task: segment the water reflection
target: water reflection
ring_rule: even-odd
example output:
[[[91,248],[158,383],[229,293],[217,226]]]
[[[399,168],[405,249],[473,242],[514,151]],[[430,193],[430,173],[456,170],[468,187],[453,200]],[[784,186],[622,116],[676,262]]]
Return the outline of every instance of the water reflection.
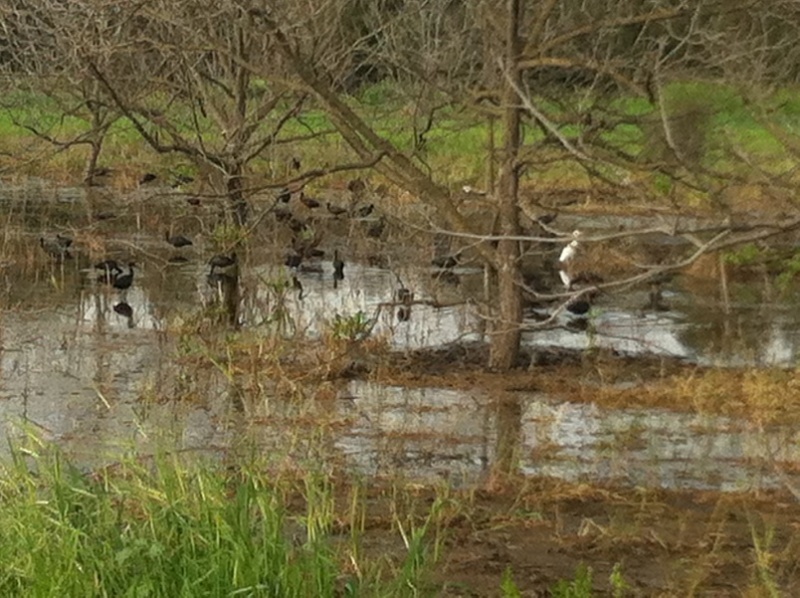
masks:
[[[604,410],[595,405],[554,402],[543,396],[518,393],[496,402],[455,391],[436,389],[409,389],[354,382],[349,386],[355,403],[345,409],[358,412],[356,423],[336,443],[353,467],[370,475],[398,471],[429,479],[443,477],[456,482],[476,482],[493,468],[512,469],[527,475],[542,475],[571,480],[604,480],[647,487],[712,489],[731,491],[775,486],[781,483],[772,466],[783,464],[793,471],[800,460],[800,434],[790,426],[761,431],[744,422],[730,418],[674,413],[664,410]],[[800,481],[800,473],[791,478]]]

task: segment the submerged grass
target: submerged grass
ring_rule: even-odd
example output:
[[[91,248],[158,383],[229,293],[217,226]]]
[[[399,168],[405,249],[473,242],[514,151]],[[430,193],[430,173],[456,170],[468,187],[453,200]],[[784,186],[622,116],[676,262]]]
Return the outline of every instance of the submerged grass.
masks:
[[[425,537],[427,525],[416,527],[403,558],[388,567],[385,557],[369,561],[358,549],[358,522],[336,522],[350,531],[337,539],[334,529],[334,490],[328,478],[310,473],[303,481],[276,480],[256,466],[224,468],[218,463],[184,459],[168,454],[151,461],[132,459],[90,475],[77,469],[57,451],[38,444],[37,450],[16,450],[11,460],[3,465],[0,483],[0,596],[278,596],[407,595],[420,590],[428,563]],[[352,508],[351,515],[357,518],[360,509]]]

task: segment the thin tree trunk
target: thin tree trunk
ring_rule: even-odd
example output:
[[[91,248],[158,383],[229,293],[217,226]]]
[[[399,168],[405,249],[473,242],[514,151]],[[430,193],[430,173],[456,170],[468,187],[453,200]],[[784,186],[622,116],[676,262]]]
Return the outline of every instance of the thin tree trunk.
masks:
[[[95,178],[97,171],[97,166],[102,149],[103,135],[101,134],[91,142],[89,156],[87,157],[84,174],[84,184],[91,186],[95,184]]]
[[[517,66],[520,50],[519,29],[522,18],[521,0],[507,0],[508,12],[508,24],[504,65],[514,83],[508,82],[504,85],[504,105],[503,126],[505,139],[503,162],[497,195],[499,220],[501,233],[506,236],[519,236],[518,185],[519,181],[517,160],[521,139],[521,117],[518,98],[514,85],[521,87],[521,74]],[[520,328],[522,317],[522,300],[520,287],[519,244],[514,240],[500,240],[497,249],[497,309],[493,316],[493,329],[490,336],[490,367],[497,370],[510,369],[518,357],[521,335]]]
[[[242,189],[242,180],[243,170],[241,166],[237,164],[230,169],[226,175],[226,189],[230,206],[233,212],[235,222],[239,226],[243,226],[246,224],[248,215],[248,205]]]

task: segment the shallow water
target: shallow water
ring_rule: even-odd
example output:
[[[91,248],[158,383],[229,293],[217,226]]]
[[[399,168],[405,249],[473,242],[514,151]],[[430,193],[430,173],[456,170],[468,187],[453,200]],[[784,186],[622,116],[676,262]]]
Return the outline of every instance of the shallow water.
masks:
[[[610,479],[643,486],[736,489],[778,484],[779,478],[768,463],[800,461],[797,434],[789,429],[758,430],[735,420],[654,411],[602,410],[595,406],[552,402],[546,397],[518,394],[502,398],[436,389],[410,390],[351,381],[332,405],[311,403],[290,404],[276,400],[234,409],[239,391],[221,370],[198,371],[180,362],[181,342],[173,331],[214,299],[215,292],[206,282],[213,212],[184,212],[175,220],[164,220],[175,209],[141,197],[86,196],[83,190],[49,188],[44,185],[0,189],[0,203],[19,224],[13,235],[7,229],[0,278],[2,349],[0,356],[0,421],[13,435],[26,428],[57,442],[83,466],[93,467],[134,449],[148,451],[165,444],[187,450],[224,451],[239,442],[250,442],[297,459],[311,455],[371,476],[398,471],[414,479],[444,477],[456,483],[474,483],[496,466],[510,463],[523,473],[574,479]],[[244,328],[259,328],[280,312],[288,333],[315,337],[330,330],[335,316],[351,317],[360,312],[377,335],[399,350],[482,339],[481,319],[469,299],[480,295],[484,275],[474,267],[457,268],[458,284],[434,279],[414,243],[392,239],[391,267],[370,267],[346,255],[345,279],[334,288],[330,259],[321,261],[321,272],[299,272],[305,296],[275,282],[289,279],[279,249],[256,245],[242,261],[239,320]],[[679,278],[664,291],[668,310],[652,314],[641,309],[648,299],[644,289],[602,298],[585,321],[563,313],[551,329],[525,332],[524,342],[535,347],[609,347],[628,353],[650,353],[717,365],[794,365],[800,341],[796,291],[783,292],[780,302],[770,285],[731,282],[729,303],[722,305],[713,287],[703,294],[690,293]],[[91,264],[105,255],[134,260],[139,266],[133,287],[123,293],[96,284]],[[38,236],[56,230],[76,233],[76,258],[59,265],[39,253]],[[176,252],[163,242],[164,221],[184,225],[195,240],[195,246]],[[408,321],[398,320],[395,293],[402,286],[415,293]],[[108,207],[120,212],[118,219],[99,223],[87,215]],[[167,264],[176,253],[188,259],[183,265]]]
[[[781,480],[773,464],[800,462],[800,433],[788,427],[760,430],[742,421],[721,417],[676,413],[665,410],[604,410],[595,405],[553,401],[546,396],[527,393],[512,393],[498,402],[476,393],[436,389],[409,389],[354,382],[348,387],[354,399],[349,409],[359,414],[352,428],[336,442],[356,469],[372,474],[412,471],[429,479],[441,478],[469,484],[488,474],[509,451],[514,455],[511,468],[528,475],[543,475],[570,480],[602,480],[646,487],[741,490],[779,485]],[[786,476],[797,482],[800,475]]]

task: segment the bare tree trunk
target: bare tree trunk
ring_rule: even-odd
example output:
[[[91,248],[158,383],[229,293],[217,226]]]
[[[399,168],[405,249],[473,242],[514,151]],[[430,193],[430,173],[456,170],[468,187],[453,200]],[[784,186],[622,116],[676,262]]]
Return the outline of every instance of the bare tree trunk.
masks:
[[[90,147],[90,152],[87,158],[84,173],[84,183],[90,186],[94,185],[97,172],[97,166],[102,148],[103,136],[101,135],[92,140]]]
[[[226,179],[225,181],[229,204],[233,212],[235,222],[239,226],[245,226],[248,215],[248,208],[246,199],[244,195],[242,186],[243,178],[243,169],[241,165],[237,164],[230,169],[226,174]]]
[[[507,0],[508,14],[506,53],[503,68],[507,70],[503,94],[503,128],[505,137],[503,163],[497,196],[500,231],[505,236],[519,236],[518,186],[519,181],[517,160],[521,141],[521,115],[520,104],[515,87],[521,88],[521,71],[517,67],[520,51],[519,29],[522,18],[521,0]],[[522,315],[522,299],[520,286],[519,243],[513,240],[500,240],[497,250],[497,311],[492,314],[494,319],[490,339],[490,367],[496,369],[507,369],[513,366],[518,355],[521,335],[520,326]]]

